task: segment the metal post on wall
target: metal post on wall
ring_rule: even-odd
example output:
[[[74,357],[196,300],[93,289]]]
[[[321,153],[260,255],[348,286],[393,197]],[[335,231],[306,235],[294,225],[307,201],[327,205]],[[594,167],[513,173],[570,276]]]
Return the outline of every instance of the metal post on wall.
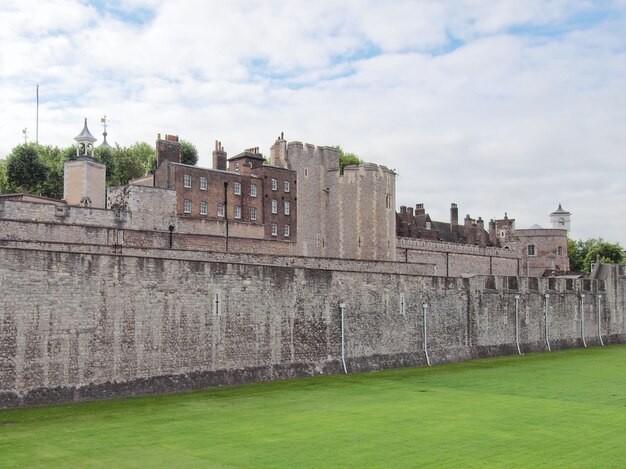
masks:
[[[225,234],[226,238],[225,247],[226,252],[228,252],[229,248],[228,244],[229,242],[229,229],[228,220],[227,199],[227,194],[228,182],[224,181],[224,206],[225,228]]]
[[[341,313],[341,357],[343,369],[345,374],[348,374],[345,359],[345,329],[344,318],[345,302],[341,301],[339,305]]]
[[[605,346],[604,345],[601,333],[601,303],[602,295],[598,295],[597,300],[597,315],[598,331],[598,335],[599,341],[601,346]]]
[[[545,339],[548,351],[551,351],[550,342],[549,344],[548,325],[548,317],[549,299],[550,295],[549,294],[545,294],[544,311],[544,317],[545,335]]]
[[[581,311],[581,336],[583,343],[584,348],[588,348],[587,347],[585,336],[585,330],[584,309],[584,302],[585,294],[581,294],[581,301],[580,305]]]
[[[519,355],[523,355],[522,354],[520,346],[519,322],[519,303],[520,295],[516,294],[514,298],[515,298],[515,335],[517,350]]]
[[[429,366],[431,366],[430,358],[428,353],[427,336],[427,311],[429,307],[428,303],[424,303],[422,304],[423,314],[423,346],[426,359],[428,367]]]

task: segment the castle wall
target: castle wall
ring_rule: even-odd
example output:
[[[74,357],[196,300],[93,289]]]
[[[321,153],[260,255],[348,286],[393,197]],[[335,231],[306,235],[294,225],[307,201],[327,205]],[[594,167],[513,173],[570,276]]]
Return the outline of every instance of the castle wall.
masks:
[[[335,216],[329,236],[334,235],[331,245],[336,249],[332,254],[337,257],[363,259],[395,260],[395,174],[387,168],[373,164],[365,163],[358,166],[348,166],[344,168],[344,174],[340,175],[338,170],[329,172],[327,176],[330,188],[329,195],[332,212],[329,217]]]
[[[430,263],[435,265],[435,276],[449,276],[454,277],[472,275],[491,275],[514,276],[519,274],[519,258],[515,251],[497,248],[458,244],[415,239],[397,238],[396,258],[398,262],[405,262]]]
[[[337,219],[336,209],[330,202],[330,186],[326,176],[329,170],[339,169],[339,155],[338,150],[328,147],[320,147],[299,142],[288,142],[283,141],[276,143],[272,150],[271,161],[277,165],[284,165],[289,169],[296,171],[298,201],[306,201],[306,209],[299,209],[297,215],[298,237],[298,255],[321,257],[333,257],[333,251],[337,248],[335,231]]]
[[[536,276],[540,276],[547,270],[564,272],[569,270],[569,260],[567,248],[567,230],[563,229],[525,229],[521,230],[516,230],[513,235],[514,241],[519,245],[518,249],[521,255],[521,267],[523,275]],[[529,255],[528,245],[534,245],[534,255]]]
[[[279,139],[272,147],[271,160],[274,165],[282,165],[297,172],[298,199],[306,201],[306,208],[298,210],[298,253],[304,256],[391,260],[395,259],[395,174],[385,167],[368,163],[346,167],[342,176],[339,171],[339,151],[331,147],[322,147]]]
[[[598,345],[597,317],[604,342],[625,342],[624,301],[624,278],[614,270],[607,280],[524,279],[486,276],[467,279],[253,264],[253,257],[231,255],[225,262],[48,251],[0,247],[0,278],[3,294],[0,298],[0,407],[6,407],[200,388],[209,386],[341,372],[341,302],[345,302],[346,366],[352,371],[425,364],[423,328],[425,316],[429,357],[434,363],[515,352],[515,295],[519,295],[519,323],[522,351],[527,352],[552,348],[581,346],[580,293],[585,293],[585,337],[588,345]],[[373,262],[378,265],[403,265],[398,263]]]

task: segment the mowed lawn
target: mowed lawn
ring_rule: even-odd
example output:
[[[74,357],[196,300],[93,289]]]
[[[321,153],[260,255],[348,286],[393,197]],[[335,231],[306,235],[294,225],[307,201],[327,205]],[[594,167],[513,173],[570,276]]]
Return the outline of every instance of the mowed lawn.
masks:
[[[259,384],[156,397],[126,399],[41,408],[0,411],[0,467],[151,467],[452,467],[504,467],[626,468],[626,346],[620,345],[491,359],[419,368],[340,376],[329,376]]]

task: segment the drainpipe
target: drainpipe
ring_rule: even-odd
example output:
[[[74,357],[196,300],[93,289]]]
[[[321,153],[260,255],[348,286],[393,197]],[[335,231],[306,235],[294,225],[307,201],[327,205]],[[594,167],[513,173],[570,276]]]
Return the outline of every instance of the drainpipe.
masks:
[[[227,192],[228,186],[228,182],[224,181],[224,206],[225,228],[225,233],[226,237],[225,242],[225,250],[228,254],[229,248],[228,244],[229,242],[229,234],[228,215],[227,200],[228,190]]]
[[[515,295],[515,335],[517,350],[519,355],[523,355],[522,354],[520,347],[519,326],[519,301],[520,295]]]
[[[597,314],[598,332],[598,336],[600,343],[601,346],[605,346],[604,345],[601,333],[601,301],[602,295],[598,295],[597,302]]]
[[[348,374],[345,359],[345,337],[344,316],[345,302],[341,301],[339,305],[341,313],[341,357],[343,369],[345,374]]]
[[[587,346],[585,338],[585,331],[584,310],[584,302],[585,294],[581,294],[581,335],[584,347],[585,348],[587,348]]]
[[[430,306],[426,303],[422,303],[423,313],[423,341],[424,351],[426,358],[428,367],[429,366],[431,366],[430,358],[429,358],[427,342],[427,311],[429,307]]]
[[[173,233],[175,226],[171,224],[169,226],[169,248],[171,249],[173,245]]]
[[[545,332],[545,339],[548,351],[551,351],[548,334],[548,312],[549,294],[545,294],[544,312],[544,316],[545,322],[544,320]]]

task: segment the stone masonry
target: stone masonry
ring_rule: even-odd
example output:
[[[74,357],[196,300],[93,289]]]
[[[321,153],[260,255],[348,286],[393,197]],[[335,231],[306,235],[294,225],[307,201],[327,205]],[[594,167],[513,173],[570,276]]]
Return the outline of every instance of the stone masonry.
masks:
[[[516,352],[516,327],[522,352],[583,346],[582,331],[587,346],[626,341],[624,268],[604,266],[601,280],[480,276],[467,279],[369,272],[367,266],[353,271],[259,265],[252,258],[231,254],[228,261],[166,259],[153,250],[154,257],[12,248],[0,246],[0,282],[3,294],[0,298],[0,407],[11,407],[203,388],[211,386],[341,372],[340,302],[345,302],[345,325],[346,364],[349,372],[425,364],[423,322],[425,318],[430,360],[435,363]]]

